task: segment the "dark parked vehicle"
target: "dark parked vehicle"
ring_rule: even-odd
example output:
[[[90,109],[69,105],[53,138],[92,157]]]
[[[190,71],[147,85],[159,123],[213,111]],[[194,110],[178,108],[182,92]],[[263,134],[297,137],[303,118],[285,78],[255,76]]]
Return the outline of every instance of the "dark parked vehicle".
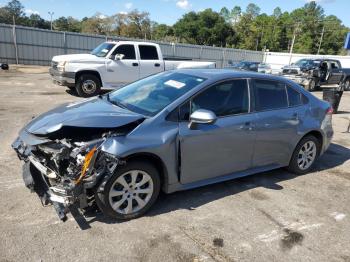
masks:
[[[302,59],[291,65],[283,67],[282,74],[284,77],[288,78],[305,87],[308,91],[313,91],[321,87],[335,87],[339,89],[350,90],[350,69],[342,68],[340,61],[332,59]]]
[[[258,69],[260,62],[240,61],[242,62],[236,63],[238,64],[233,64],[228,67],[227,68],[227,69],[231,69],[238,70],[247,71],[258,72]]]
[[[23,175],[25,185],[38,194],[44,205],[52,203],[63,221],[70,207],[78,206],[81,210],[97,205],[106,215],[121,219],[131,219],[141,216],[152,206],[161,190],[167,193],[188,189],[250,175],[284,166],[296,174],[304,174],[310,170],[319,155],[323,154],[330,144],[333,133],[331,121],[332,109],[328,102],[320,100],[293,82],[281,77],[248,72],[234,72],[230,70],[191,70],[187,69],[160,73],[135,82],[108,94],[80,102],[63,105],[36,118],[23,128],[12,146],[24,162]]]

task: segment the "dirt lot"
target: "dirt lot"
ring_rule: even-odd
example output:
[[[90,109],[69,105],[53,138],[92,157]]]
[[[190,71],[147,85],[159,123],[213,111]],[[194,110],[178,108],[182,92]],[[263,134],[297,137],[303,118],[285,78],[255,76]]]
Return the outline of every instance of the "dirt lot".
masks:
[[[10,145],[23,125],[33,117],[64,102],[80,100],[65,89],[52,84],[45,69],[27,69],[0,73],[0,142],[2,146],[0,153],[0,261],[186,261],[350,261],[350,133],[345,133],[349,123],[350,111],[350,92],[344,95],[340,108],[341,112],[333,118],[335,133],[334,141],[327,153],[318,161],[315,171],[304,176],[296,176],[281,169],[245,178],[188,191],[162,196],[151,211],[146,216],[136,220],[120,223],[106,219],[100,215],[88,219],[89,228],[81,230],[74,219],[70,217],[66,224],[59,221],[53,208],[49,207],[42,207],[37,196],[25,188],[21,178],[21,165]]]

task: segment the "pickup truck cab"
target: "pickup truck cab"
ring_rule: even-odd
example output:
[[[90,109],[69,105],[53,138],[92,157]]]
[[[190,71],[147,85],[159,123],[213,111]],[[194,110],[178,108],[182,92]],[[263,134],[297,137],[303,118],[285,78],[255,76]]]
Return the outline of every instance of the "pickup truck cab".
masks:
[[[154,74],[167,70],[191,68],[216,68],[215,62],[181,61],[164,60],[159,44],[146,42],[122,41],[116,42],[107,42],[103,43],[97,47],[89,54],[77,54],[53,56],[50,73],[54,81],[60,85],[66,86],[77,91],[78,95],[84,97],[90,97],[99,94],[102,87],[110,89],[114,89],[126,84],[148,76]]]
[[[314,91],[321,87],[325,88],[330,87],[335,87],[342,90],[350,90],[350,69],[342,68],[340,61],[332,59],[302,59],[291,65],[282,68],[282,74],[283,76],[292,80],[301,85],[305,88],[310,91]]]

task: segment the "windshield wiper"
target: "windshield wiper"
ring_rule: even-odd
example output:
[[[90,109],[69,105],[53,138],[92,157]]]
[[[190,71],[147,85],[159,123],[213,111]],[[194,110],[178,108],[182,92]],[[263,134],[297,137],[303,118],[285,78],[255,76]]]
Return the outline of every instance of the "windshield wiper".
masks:
[[[109,93],[106,94],[107,101],[119,107],[124,109],[128,109],[124,104],[119,101],[114,101],[113,99],[113,102],[110,98]]]

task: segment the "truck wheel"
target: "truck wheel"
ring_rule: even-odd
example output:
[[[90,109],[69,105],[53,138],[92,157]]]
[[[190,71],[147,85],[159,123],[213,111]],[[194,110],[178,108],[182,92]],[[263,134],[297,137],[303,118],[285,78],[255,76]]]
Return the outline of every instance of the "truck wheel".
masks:
[[[308,88],[308,91],[312,92],[316,90],[316,85],[315,80],[311,79],[313,80],[310,80],[309,84],[307,90]]]
[[[350,91],[350,78],[349,78],[345,80],[344,85],[344,91]]]
[[[102,191],[95,195],[96,202],[103,213],[108,216],[121,220],[127,220],[136,218],[141,216],[148,211],[157,199],[160,191],[160,175],[156,168],[148,162],[140,161],[132,161],[117,169],[113,175],[109,178],[103,187]]]
[[[99,78],[94,75],[90,74],[84,74],[79,77],[77,82],[75,88],[77,92],[80,97],[90,97],[95,96],[99,94],[101,89],[101,83],[99,79]]]

